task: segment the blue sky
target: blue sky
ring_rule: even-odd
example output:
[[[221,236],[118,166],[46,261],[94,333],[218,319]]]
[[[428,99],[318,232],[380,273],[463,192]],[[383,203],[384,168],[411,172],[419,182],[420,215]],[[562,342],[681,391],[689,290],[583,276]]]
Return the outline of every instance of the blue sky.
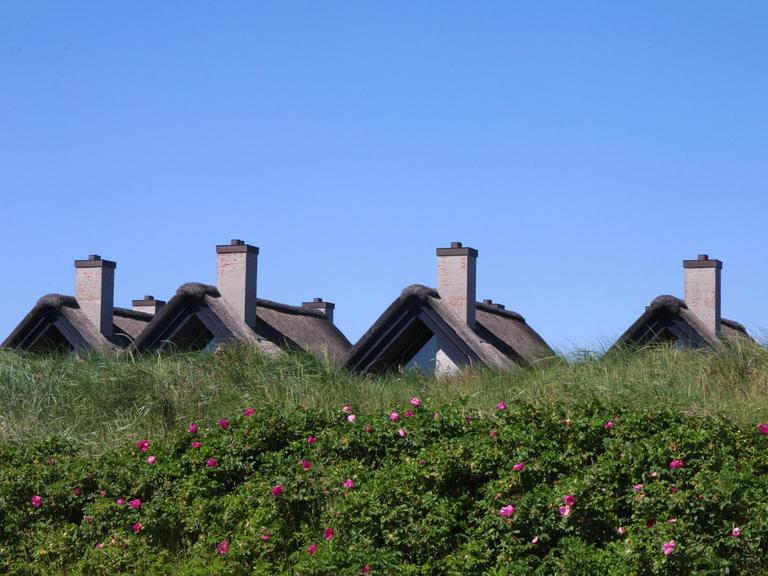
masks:
[[[767,2],[636,2],[31,2],[0,2],[0,254],[4,270],[0,284],[0,337],[5,337],[43,293],[74,293],[74,260],[95,253],[116,261],[116,304],[124,306],[147,293],[167,300],[184,281],[215,282],[215,245],[238,237],[260,247],[258,296],[294,304],[318,295],[337,304],[336,322],[353,343],[408,283],[436,283],[435,248],[456,240],[478,249],[478,298],[492,298],[519,312],[552,345],[566,351],[612,343],[658,294],[683,295],[682,260],[704,252],[723,261],[723,316],[744,323],[755,336],[765,336],[768,322],[765,219],[768,212],[768,34]]]

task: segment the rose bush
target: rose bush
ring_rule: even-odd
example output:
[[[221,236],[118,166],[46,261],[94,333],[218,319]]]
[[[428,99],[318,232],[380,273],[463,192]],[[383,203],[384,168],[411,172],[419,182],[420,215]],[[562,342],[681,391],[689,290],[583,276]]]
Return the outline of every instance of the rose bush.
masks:
[[[768,438],[756,424],[742,430],[726,418],[696,418],[673,412],[622,411],[597,404],[543,409],[509,403],[487,416],[469,412],[463,403],[434,407],[426,399],[416,399],[378,414],[357,413],[354,425],[348,423],[349,410],[326,414],[298,409],[283,417],[268,408],[249,409],[208,424],[187,425],[164,438],[136,438],[91,460],[64,440],[0,447],[0,572],[12,574],[419,574],[603,574],[766,573],[768,553]],[[402,417],[409,410],[407,434],[401,434]]]

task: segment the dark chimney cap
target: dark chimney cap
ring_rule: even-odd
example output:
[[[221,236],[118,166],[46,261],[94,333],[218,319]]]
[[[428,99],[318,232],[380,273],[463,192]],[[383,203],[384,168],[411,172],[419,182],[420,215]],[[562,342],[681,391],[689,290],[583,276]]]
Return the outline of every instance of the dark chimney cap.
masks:
[[[684,269],[701,268],[711,268],[722,269],[722,261],[715,259],[709,259],[709,256],[706,254],[699,254],[696,260],[684,260],[683,263]]]
[[[152,295],[145,295],[144,298],[145,301],[154,301],[155,299],[156,298]]]
[[[136,307],[137,306],[155,306],[156,308],[164,306],[167,303],[163,300],[158,300],[152,295],[145,295],[143,299],[132,300],[132,305]]]
[[[319,297],[315,297],[314,299],[313,297],[313,302],[316,303],[322,303],[323,301],[323,299]]]
[[[321,298],[316,297],[310,302],[302,302],[302,308],[311,309],[327,309],[332,310],[335,308],[335,304],[330,302],[326,302]]]
[[[75,267],[78,268],[107,268],[116,269],[116,263],[112,261],[107,260],[103,260],[101,256],[96,254],[90,254],[87,259],[83,260],[75,260]]]
[[[232,239],[229,244],[215,246],[217,254],[228,253],[252,253],[258,255],[260,251],[258,247],[246,244],[243,240],[236,239]]]
[[[475,249],[463,246],[462,242],[451,242],[450,248],[437,248],[437,256],[472,256],[477,257],[479,252]]]
[[[490,305],[494,304],[493,303],[492,299],[484,299],[483,302],[483,304]]]

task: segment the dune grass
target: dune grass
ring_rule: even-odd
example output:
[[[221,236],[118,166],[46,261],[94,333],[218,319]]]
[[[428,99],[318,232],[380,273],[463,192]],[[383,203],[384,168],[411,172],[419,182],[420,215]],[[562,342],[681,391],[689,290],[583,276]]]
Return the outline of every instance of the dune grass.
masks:
[[[211,422],[251,406],[268,406],[277,411],[290,411],[301,405],[322,410],[337,410],[342,403],[349,402],[359,414],[401,405],[414,394],[438,404],[460,400],[482,411],[490,411],[501,399],[509,404],[520,401],[536,406],[557,402],[569,404],[597,399],[618,409],[652,410],[670,408],[697,415],[725,414],[744,426],[768,418],[768,351],[758,345],[738,345],[721,354],[662,347],[636,351],[620,351],[601,356],[584,354],[571,361],[555,360],[509,373],[469,370],[447,379],[411,373],[380,376],[358,376],[303,355],[284,355],[274,359],[243,348],[231,347],[212,353],[137,356],[73,355],[34,357],[0,350],[0,440],[7,442],[19,442],[55,436],[78,442],[87,453],[99,453],[122,441],[139,436],[158,437],[191,421]]]

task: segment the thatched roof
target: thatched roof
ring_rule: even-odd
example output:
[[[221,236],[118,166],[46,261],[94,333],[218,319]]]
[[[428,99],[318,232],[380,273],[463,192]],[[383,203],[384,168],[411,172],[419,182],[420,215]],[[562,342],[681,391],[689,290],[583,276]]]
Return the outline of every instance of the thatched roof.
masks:
[[[678,341],[689,347],[698,348],[708,347],[717,351],[722,351],[724,346],[722,341],[752,340],[743,325],[731,320],[721,319],[721,334],[720,339],[690,311],[685,301],[670,295],[663,295],[655,298],[640,317],[634,322],[616,342],[612,348],[631,346],[641,346],[657,342]]]
[[[50,294],[42,297],[6,339],[1,346],[23,351],[44,350],[88,349],[107,350],[126,347],[143,329],[152,319],[151,315],[121,308],[113,308],[113,329],[114,335],[111,341],[106,339],[89,320],[82,311],[74,297],[65,295]]]
[[[249,344],[268,354],[275,354],[285,347],[306,351],[321,357],[326,355],[334,361],[341,362],[345,356],[350,344],[340,331],[319,311],[290,306],[257,298],[257,319],[255,331],[237,316],[221,296],[216,287],[204,284],[190,283],[181,286],[174,297],[165,305],[135,341],[134,347],[141,350],[194,346],[207,343],[213,336],[217,343],[238,342]]]
[[[321,311],[307,308],[287,305],[263,299],[257,299],[256,310],[257,318],[256,333],[280,346],[288,346],[311,353],[320,358],[328,357],[333,364],[341,364],[345,360],[351,344],[339,329]]]
[[[346,366],[353,370],[363,372],[378,372],[396,369],[404,366],[433,335],[439,335],[443,344],[451,349],[451,354],[457,358],[462,365],[482,365],[501,370],[508,370],[519,364],[531,363],[556,354],[519,314],[501,308],[496,305],[476,304],[476,327],[472,329],[456,315],[440,297],[435,289],[420,285],[413,285],[406,288],[350,350]]]

